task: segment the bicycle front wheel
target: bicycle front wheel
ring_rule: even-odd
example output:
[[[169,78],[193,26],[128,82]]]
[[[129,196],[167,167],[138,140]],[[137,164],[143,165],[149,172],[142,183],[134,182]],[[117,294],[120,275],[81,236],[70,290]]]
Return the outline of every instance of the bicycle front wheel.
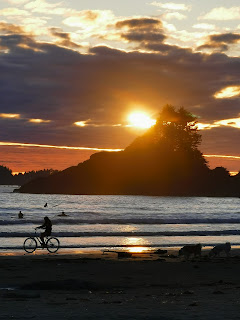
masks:
[[[54,253],[57,252],[60,246],[60,243],[58,239],[54,237],[52,237],[48,239],[46,243],[47,249],[50,253]]]
[[[23,246],[24,250],[28,253],[31,253],[35,251],[37,247],[37,243],[35,239],[31,237],[27,238],[24,242]]]

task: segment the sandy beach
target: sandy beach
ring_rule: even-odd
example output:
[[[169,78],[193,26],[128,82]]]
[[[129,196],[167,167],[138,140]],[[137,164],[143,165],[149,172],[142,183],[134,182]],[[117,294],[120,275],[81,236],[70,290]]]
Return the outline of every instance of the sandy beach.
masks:
[[[118,258],[116,253],[88,252],[79,252],[51,255],[38,253],[34,255],[17,255],[12,253],[0,255],[0,288],[1,304],[0,319],[239,319],[240,295],[240,258],[238,250],[233,251],[230,258],[221,257],[209,260],[206,254],[200,259],[187,260],[175,258],[174,252],[164,256],[143,254],[135,254],[130,258]]]

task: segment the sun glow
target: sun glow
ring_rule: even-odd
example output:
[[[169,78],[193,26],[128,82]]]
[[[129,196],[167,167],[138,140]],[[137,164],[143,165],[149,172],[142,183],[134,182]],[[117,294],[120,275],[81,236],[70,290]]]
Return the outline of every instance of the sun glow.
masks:
[[[130,127],[134,127],[143,129],[147,129],[151,127],[156,124],[156,120],[155,119],[151,119],[146,113],[139,111],[138,111],[131,113],[128,117],[129,125]]]

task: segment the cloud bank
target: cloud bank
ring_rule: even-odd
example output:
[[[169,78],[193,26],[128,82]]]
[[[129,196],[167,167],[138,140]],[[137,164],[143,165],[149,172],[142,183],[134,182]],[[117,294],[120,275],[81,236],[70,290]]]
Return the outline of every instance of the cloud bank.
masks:
[[[239,96],[216,98],[215,94],[229,87],[236,87],[240,85],[239,79],[240,57],[228,57],[223,52],[240,40],[238,33],[212,34],[199,49],[217,48],[217,52],[206,54],[202,52],[195,52],[191,49],[169,44],[169,36],[164,29],[161,18],[139,17],[116,19],[113,24],[113,17],[109,11],[104,21],[103,12],[96,11],[84,11],[78,16],[78,24],[85,23],[95,32],[94,21],[101,25],[106,19],[109,23],[108,27],[126,47],[121,49],[105,45],[92,45],[83,52],[83,46],[73,38],[71,33],[55,27],[48,28],[49,34],[54,38],[53,42],[38,40],[21,26],[2,22],[0,24],[0,105],[2,114],[16,114],[20,117],[0,117],[2,131],[1,140],[7,142],[43,144],[74,146],[105,148],[124,148],[139,134],[125,127],[127,115],[135,108],[145,109],[153,115],[157,115],[161,107],[167,103],[177,106],[184,106],[199,117],[200,122],[214,122],[222,120],[239,118]],[[240,150],[235,138],[239,129],[224,124],[203,133],[203,149],[213,154],[228,152],[232,154],[240,154]],[[36,1],[24,4],[26,8],[40,12],[49,9],[46,3],[41,1],[41,8]],[[67,18],[64,23],[69,26],[77,23]],[[91,123],[90,126],[76,126],[76,123]],[[191,10],[182,6],[182,11]],[[29,121],[36,118],[42,121]],[[56,5],[50,9],[59,9]]]

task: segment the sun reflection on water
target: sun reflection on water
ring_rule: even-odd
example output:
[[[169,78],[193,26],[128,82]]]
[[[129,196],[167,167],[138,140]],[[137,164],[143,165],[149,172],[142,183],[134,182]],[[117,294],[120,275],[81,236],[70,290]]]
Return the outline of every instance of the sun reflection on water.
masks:
[[[149,250],[149,248],[144,246],[148,244],[148,241],[146,239],[139,237],[126,237],[124,241],[124,245],[128,248],[126,248],[129,252],[134,253],[141,253],[145,251]],[[128,246],[130,247],[127,247]]]
[[[126,249],[131,253],[140,253],[144,252],[149,251],[149,248],[147,247],[130,247]]]

